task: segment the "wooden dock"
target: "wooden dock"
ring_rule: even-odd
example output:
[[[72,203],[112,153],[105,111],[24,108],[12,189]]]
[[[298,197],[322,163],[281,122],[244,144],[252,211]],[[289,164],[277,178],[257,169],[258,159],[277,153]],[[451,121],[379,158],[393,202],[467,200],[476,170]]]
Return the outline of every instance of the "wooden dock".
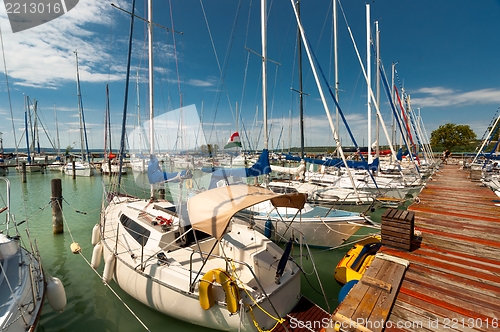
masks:
[[[378,252],[406,260],[410,262],[389,313],[380,329],[361,326],[344,331],[500,331],[500,207],[495,205],[499,198],[489,189],[476,182],[472,181],[468,172],[460,169],[458,165],[441,165],[440,171],[433,175],[419,196],[420,202],[413,204],[407,209],[415,213],[415,230],[421,232],[421,241],[413,244],[411,251],[384,245]],[[354,287],[344,301],[355,291]],[[378,267],[372,265],[367,272]]]

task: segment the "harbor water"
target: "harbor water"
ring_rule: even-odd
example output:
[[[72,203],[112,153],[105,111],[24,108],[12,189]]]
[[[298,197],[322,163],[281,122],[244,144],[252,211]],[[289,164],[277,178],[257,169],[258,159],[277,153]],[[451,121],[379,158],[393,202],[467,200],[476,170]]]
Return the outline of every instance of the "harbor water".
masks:
[[[64,285],[67,299],[67,306],[62,313],[53,311],[47,301],[44,305],[38,330],[42,332],[69,331],[75,332],[84,331],[134,332],[143,330],[158,331],[207,331],[208,329],[171,318],[152,309],[135,300],[119,289],[114,282],[105,286],[100,277],[104,263],[100,265],[96,272],[89,266],[92,254],[91,233],[93,227],[99,220],[103,188],[103,181],[109,181],[107,176],[102,176],[97,172],[95,177],[79,177],[75,179],[60,172],[53,172],[27,174],[27,182],[22,184],[21,175],[12,168],[7,176],[11,183],[11,208],[18,223],[27,220],[20,226],[22,238],[28,235],[23,230],[29,226],[30,236],[36,240],[40,252],[45,273],[60,279]],[[347,246],[333,250],[315,249],[311,251],[294,249],[294,258],[305,267],[301,287],[304,295],[331,313],[338,304],[337,297],[340,287],[334,279],[334,267],[352,245]],[[55,177],[62,180],[63,199],[64,233],[54,235],[52,231],[51,182]],[[70,246],[73,242],[78,242],[82,250],[80,254],[71,253]],[[373,230],[362,229],[358,235],[367,234]],[[316,274],[321,278],[319,283]],[[327,296],[322,295],[322,289]]]

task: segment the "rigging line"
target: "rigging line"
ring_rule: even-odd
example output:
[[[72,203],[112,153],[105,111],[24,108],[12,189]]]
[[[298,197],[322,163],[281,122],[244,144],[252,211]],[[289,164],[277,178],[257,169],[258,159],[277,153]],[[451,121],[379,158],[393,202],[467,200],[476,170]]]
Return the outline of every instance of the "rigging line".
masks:
[[[118,186],[118,191],[119,191],[121,183],[122,172],[124,152],[125,148],[125,131],[127,110],[128,98],[128,93],[130,72],[131,52],[132,46],[133,34],[135,11],[135,0],[132,0],[132,11],[130,14],[130,28],[128,46],[127,63],[125,87],[124,105],[122,121],[122,128],[120,141],[119,158]]]
[[[129,311],[145,329],[146,331],[150,331],[150,330],[145,324],[137,315],[125,302],[115,291],[108,283],[104,283],[104,284],[117,298]],[[80,250],[79,254],[89,266],[95,272],[98,277],[102,279],[102,277],[98,272],[97,270],[92,267],[90,263]]]
[[[212,125],[212,129],[209,138],[211,141],[211,136],[214,129],[214,125],[222,92],[225,86],[225,77],[229,63],[229,60],[235,35],[235,28],[238,22],[239,14],[241,7],[242,0],[239,0],[238,4],[235,17],[233,23],[229,40],[226,56],[224,60],[223,69],[221,66],[214,43],[213,37],[211,32],[205,10],[203,4],[202,0],[200,0],[200,4],[202,8],[203,13],[214,53],[220,74],[219,84],[219,88],[218,97],[216,97],[215,106],[214,119]],[[229,108],[234,119],[236,119],[233,110],[231,102],[229,96],[226,91],[226,95],[228,102]]]
[[[3,35],[0,26],[0,40],[1,44],[3,61],[4,67],[4,71],[6,80],[6,84],[8,97],[10,111],[11,117],[12,127],[14,139],[15,147],[15,152],[17,156],[18,145],[16,144],[17,142],[14,121],[12,106],[10,91],[9,85],[8,82],[8,74],[6,64],[5,54],[3,40]]]
[[[110,80],[111,70],[111,63],[112,57],[111,53],[113,42],[113,24],[108,24],[110,25],[109,36],[109,43],[108,62],[108,84]],[[111,19],[110,17],[110,23],[114,21],[115,17],[113,12]]]
[[[177,81],[178,85],[179,99],[180,97],[179,103],[179,107],[183,107],[182,103],[181,92],[181,86],[179,70],[179,63],[177,53],[176,41],[175,36],[174,22],[172,14],[173,13],[171,0],[169,0],[170,13],[172,37],[173,38],[174,56],[176,67]]]
[[[247,52],[247,57],[245,67],[243,84],[241,97],[240,104],[240,109],[243,109],[243,100],[245,91],[248,68],[249,62],[250,52]],[[244,47],[246,49],[249,51],[250,49],[246,47],[248,39],[251,13],[251,10],[249,10],[248,13],[246,28],[245,34]],[[250,0],[249,8],[252,8],[252,1]]]

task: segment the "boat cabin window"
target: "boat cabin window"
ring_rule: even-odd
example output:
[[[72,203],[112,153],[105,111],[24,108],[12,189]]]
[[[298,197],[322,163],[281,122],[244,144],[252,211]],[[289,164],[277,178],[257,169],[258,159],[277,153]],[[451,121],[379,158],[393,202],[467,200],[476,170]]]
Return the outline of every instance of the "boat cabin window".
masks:
[[[294,188],[290,187],[278,186],[272,186],[272,185],[268,187],[271,190],[275,193],[278,194],[283,194],[298,193],[298,190]]]
[[[137,223],[133,220],[128,217],[124,214],[123,213],[120,217],[120,221],[121,223],[129,233],[140,245],[145,246],[148,240],[150,235],[150,231]]]

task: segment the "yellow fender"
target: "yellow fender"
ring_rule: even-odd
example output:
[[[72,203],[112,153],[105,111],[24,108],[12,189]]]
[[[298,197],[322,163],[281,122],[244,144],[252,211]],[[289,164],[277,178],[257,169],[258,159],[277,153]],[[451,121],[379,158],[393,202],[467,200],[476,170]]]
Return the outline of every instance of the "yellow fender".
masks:
[[[188,189],[192,189],[193,187],[193,183],[192,179],[187,179],[185,180],[186,188]]]
[[[212,291],[213,283],[215,282],[219,283],[222,287],[225,293],[225,300],[229,313],[238,313],[240,296],[239,289],[234,278],[225,270],[219,268],[208,271],[201,279],[199,286],[199,298],[200,306],[205,310],[211,309],[215,302]]]

